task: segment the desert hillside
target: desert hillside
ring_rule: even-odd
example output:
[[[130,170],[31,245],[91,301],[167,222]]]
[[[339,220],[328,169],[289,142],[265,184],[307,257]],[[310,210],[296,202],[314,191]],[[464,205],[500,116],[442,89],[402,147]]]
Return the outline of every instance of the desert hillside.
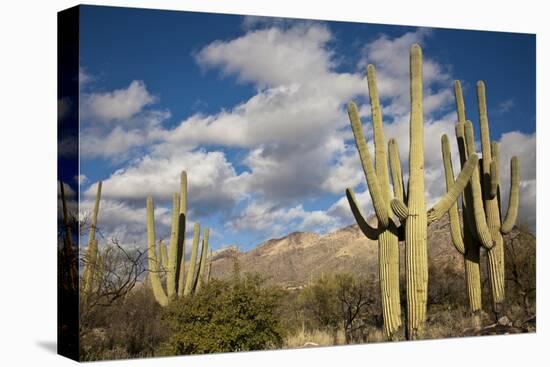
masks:
[[[324,273],[336,273],[347,272],[359,275],[370,275],[377,276],[378,252],[377,242],[367,239],[356,224],[349,226],[324,235],[307,232],[294,232],[284,237],[265,241],[248,252],[238,252],[236,245],[214,252],[212,270],[212,277],[221,278],[228,278],[233,271],[236,257],[240,269],[249,272],[257,272],[265,276],[269,283],[279,284],[289,287],[299,287],[320,276]],[[462,272],[463,267],[463,260],[452,244],[450,234],[448,216],[444,217],[429,226],[428,234],[429,257],[431,266],[445,265],[450,271]],[[371,225],[375,225],[375,217],[369,219]],[[401,245],[401,257],[404,252],[403,242]]]

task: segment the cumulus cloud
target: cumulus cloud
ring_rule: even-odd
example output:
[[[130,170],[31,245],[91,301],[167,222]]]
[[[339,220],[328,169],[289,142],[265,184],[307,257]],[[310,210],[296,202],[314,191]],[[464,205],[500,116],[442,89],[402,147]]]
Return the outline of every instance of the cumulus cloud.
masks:
[[[503,134],[499,142],[500,146],[501,196],[502,200],[502,212],[504,216],[508,205],[508,200],[510,185],[510,161],[513,156],[517,156],[520,164],[520,203],[518,215],[518,222],[527,224],[532,230],[536,230],[536,134],[525,134],[516,131]]]
[[[144,201],[147,196],[151,196],[159,200],[169,201],[173,193],[179,192],[179,178],[182,170],[191,170],[188,174],[188,196],[191,210],[197,214],[202,214],[214,211],[225,210],[233,205],[243,193],[242,186],[238,184],[238,180],[245,176],[238,176],[231,164],[222,152],[208,152],[203,150],[191,151],[176,149],[168,151],[162,150],[153,152],[116,171],[104,181],[103,197],[119,200],[128,200],[133,202]],[[92,187],[85,192],[86,197],[91,197],[96,193]]]
[[[139,112],[146,106],[155,102],[156,98],[147,91],[145,84],[141,81],[133,80],[127,88],[103,93],[91,93],[82,95],[81,114],[81,118],[96,120],[101,122],[122,121],[129,119]]]

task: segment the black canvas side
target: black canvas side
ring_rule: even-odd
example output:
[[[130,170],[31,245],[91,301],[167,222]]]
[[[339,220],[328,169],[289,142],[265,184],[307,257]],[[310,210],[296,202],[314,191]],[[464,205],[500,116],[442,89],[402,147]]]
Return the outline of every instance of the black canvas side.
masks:
[[[77,179],[79,167],[78,143],[79,121],[78,107],[79,103],[79,7],[74,7],[58,13],[58,67],[57,71],[58,91],[58,176],[58,208],[57,219],[58,227],[57,256],[58,260],[57,323],[58,331],[57,350],[59,354],[74,360],[79,360],[79,288],[78,271],[79,267],[78,224],[78,184]]]

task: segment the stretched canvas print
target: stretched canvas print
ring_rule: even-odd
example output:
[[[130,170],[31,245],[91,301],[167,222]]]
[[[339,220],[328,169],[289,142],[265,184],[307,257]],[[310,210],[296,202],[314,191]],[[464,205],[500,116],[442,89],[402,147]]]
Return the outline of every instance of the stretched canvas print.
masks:
[[[79,6],[58,13],[58,353],[82,361],[325,346],[535,332],[536,308],[535,35],[390,25],[93,6]]]

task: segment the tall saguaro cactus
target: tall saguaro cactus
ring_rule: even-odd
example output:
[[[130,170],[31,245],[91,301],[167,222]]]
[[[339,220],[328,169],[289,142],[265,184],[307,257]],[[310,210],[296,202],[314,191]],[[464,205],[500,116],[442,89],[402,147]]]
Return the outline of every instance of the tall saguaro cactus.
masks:
[[[390,189],[387,156],[383,128],[381,111],[376,83],[375,68],[371,65],[367,66],[367,77],[369,93],[371,104],[374,135],[375,159],[374,167],[365,138],[356,105],[352,101],[348,105],[348,111],[352,129],[378,222],[377,228],[371,228],[363,216],[356,200],[352,188],[347,188],[346,193],[352,212],[361,230],[369,239],[378,241],[379,253],[379,275],[385,335],[390,340],[394,339],[401,324],[401,315],[399,285],[399,262],[398,229],[390,215]],[[396,143],[392,142],[390,148],[392,175],[394,182],[395,194],[403,200],[402,191],[399,195],[399,184],[394,180],[401,175],[401,170]]]
[[[422,52],[420,46],[416,44],[411,47],[410,59],[411,103],[410,124],[409,171],[408,189],[406,197],[406,204],[401,200],[396,198],[391,201],[391,207],[393,211],[405,225],[405,251],[407,310],[407,338],[416,339],[422,336],[426,314],[428,282],[427,231],[428,224],[438,219],[450,209],[466,186],[474,169],[477,165],[477,158],[476,154],[470,155],[459,175],[447,192],[430,210],[426,211],[424,187],[424,140],[422,96]]]
[[[516,221],[519,203],[519,162],[516,156],[512,157],[510,164],[511,170],[511,183],[508,209],[503,221],[501,217],[499,162],[498,144],[494,141],[491,145],[485,91],[485,84],[480,80],[477,84],[477,92],[482,154],[482,184],[484,208],[488,226],[494,245],[488,252],[488,259],[489,277],[491,285],[494,312],[497,317],[504,312],[505,286],[504,265],[504,247],[502,235],[511,232]]]
[[[159,242],[158,253],[155,243],[154,206],[152,197],[147,197],[147,226],[149,276],[154,295],[158,303],[165,306],[173,299],[177,296],[182,296],[187,295],[193,291],[191,286],[196,283],[194,271],[200,234],[200,226],[195,222],[192,253],[190,262],[189,271],[185,274],[185,249],[184,244],[186,213],[187,191],[187,176],[185,172],[181,172],[180,193],[174,193],[172,199],[172,213],[170,243],[168,250]],[[161,274],[164,270],[166,273],[166,292],[162,284]],[[189,289],[185,292],[187,288],[187,283],[190,283]],[[207,228],[204,233],[209,233]]]
[[[470,228],[468,216],[474,215],[471,211],[473,204],[470,183],[462,194],[463,198],[463,229],[461,229],[458,208],[458,204],[454,203],[449,210],[449,217],[452,242],[459,253],[463,255],[464,261],[467,288],[469,300],[470,311],[473,317],[475,326],[480,328],[481,324],[480,314],[482,305],[481,296],[481,291],[480,268],[479,269],[480,244],[475,233],[476,228]],[[444,165],[447,190],[454,184],[454,176],[449,141],[446,135],[442,135],[442,152]],[[480,176],[476,175],[477,183]]]

